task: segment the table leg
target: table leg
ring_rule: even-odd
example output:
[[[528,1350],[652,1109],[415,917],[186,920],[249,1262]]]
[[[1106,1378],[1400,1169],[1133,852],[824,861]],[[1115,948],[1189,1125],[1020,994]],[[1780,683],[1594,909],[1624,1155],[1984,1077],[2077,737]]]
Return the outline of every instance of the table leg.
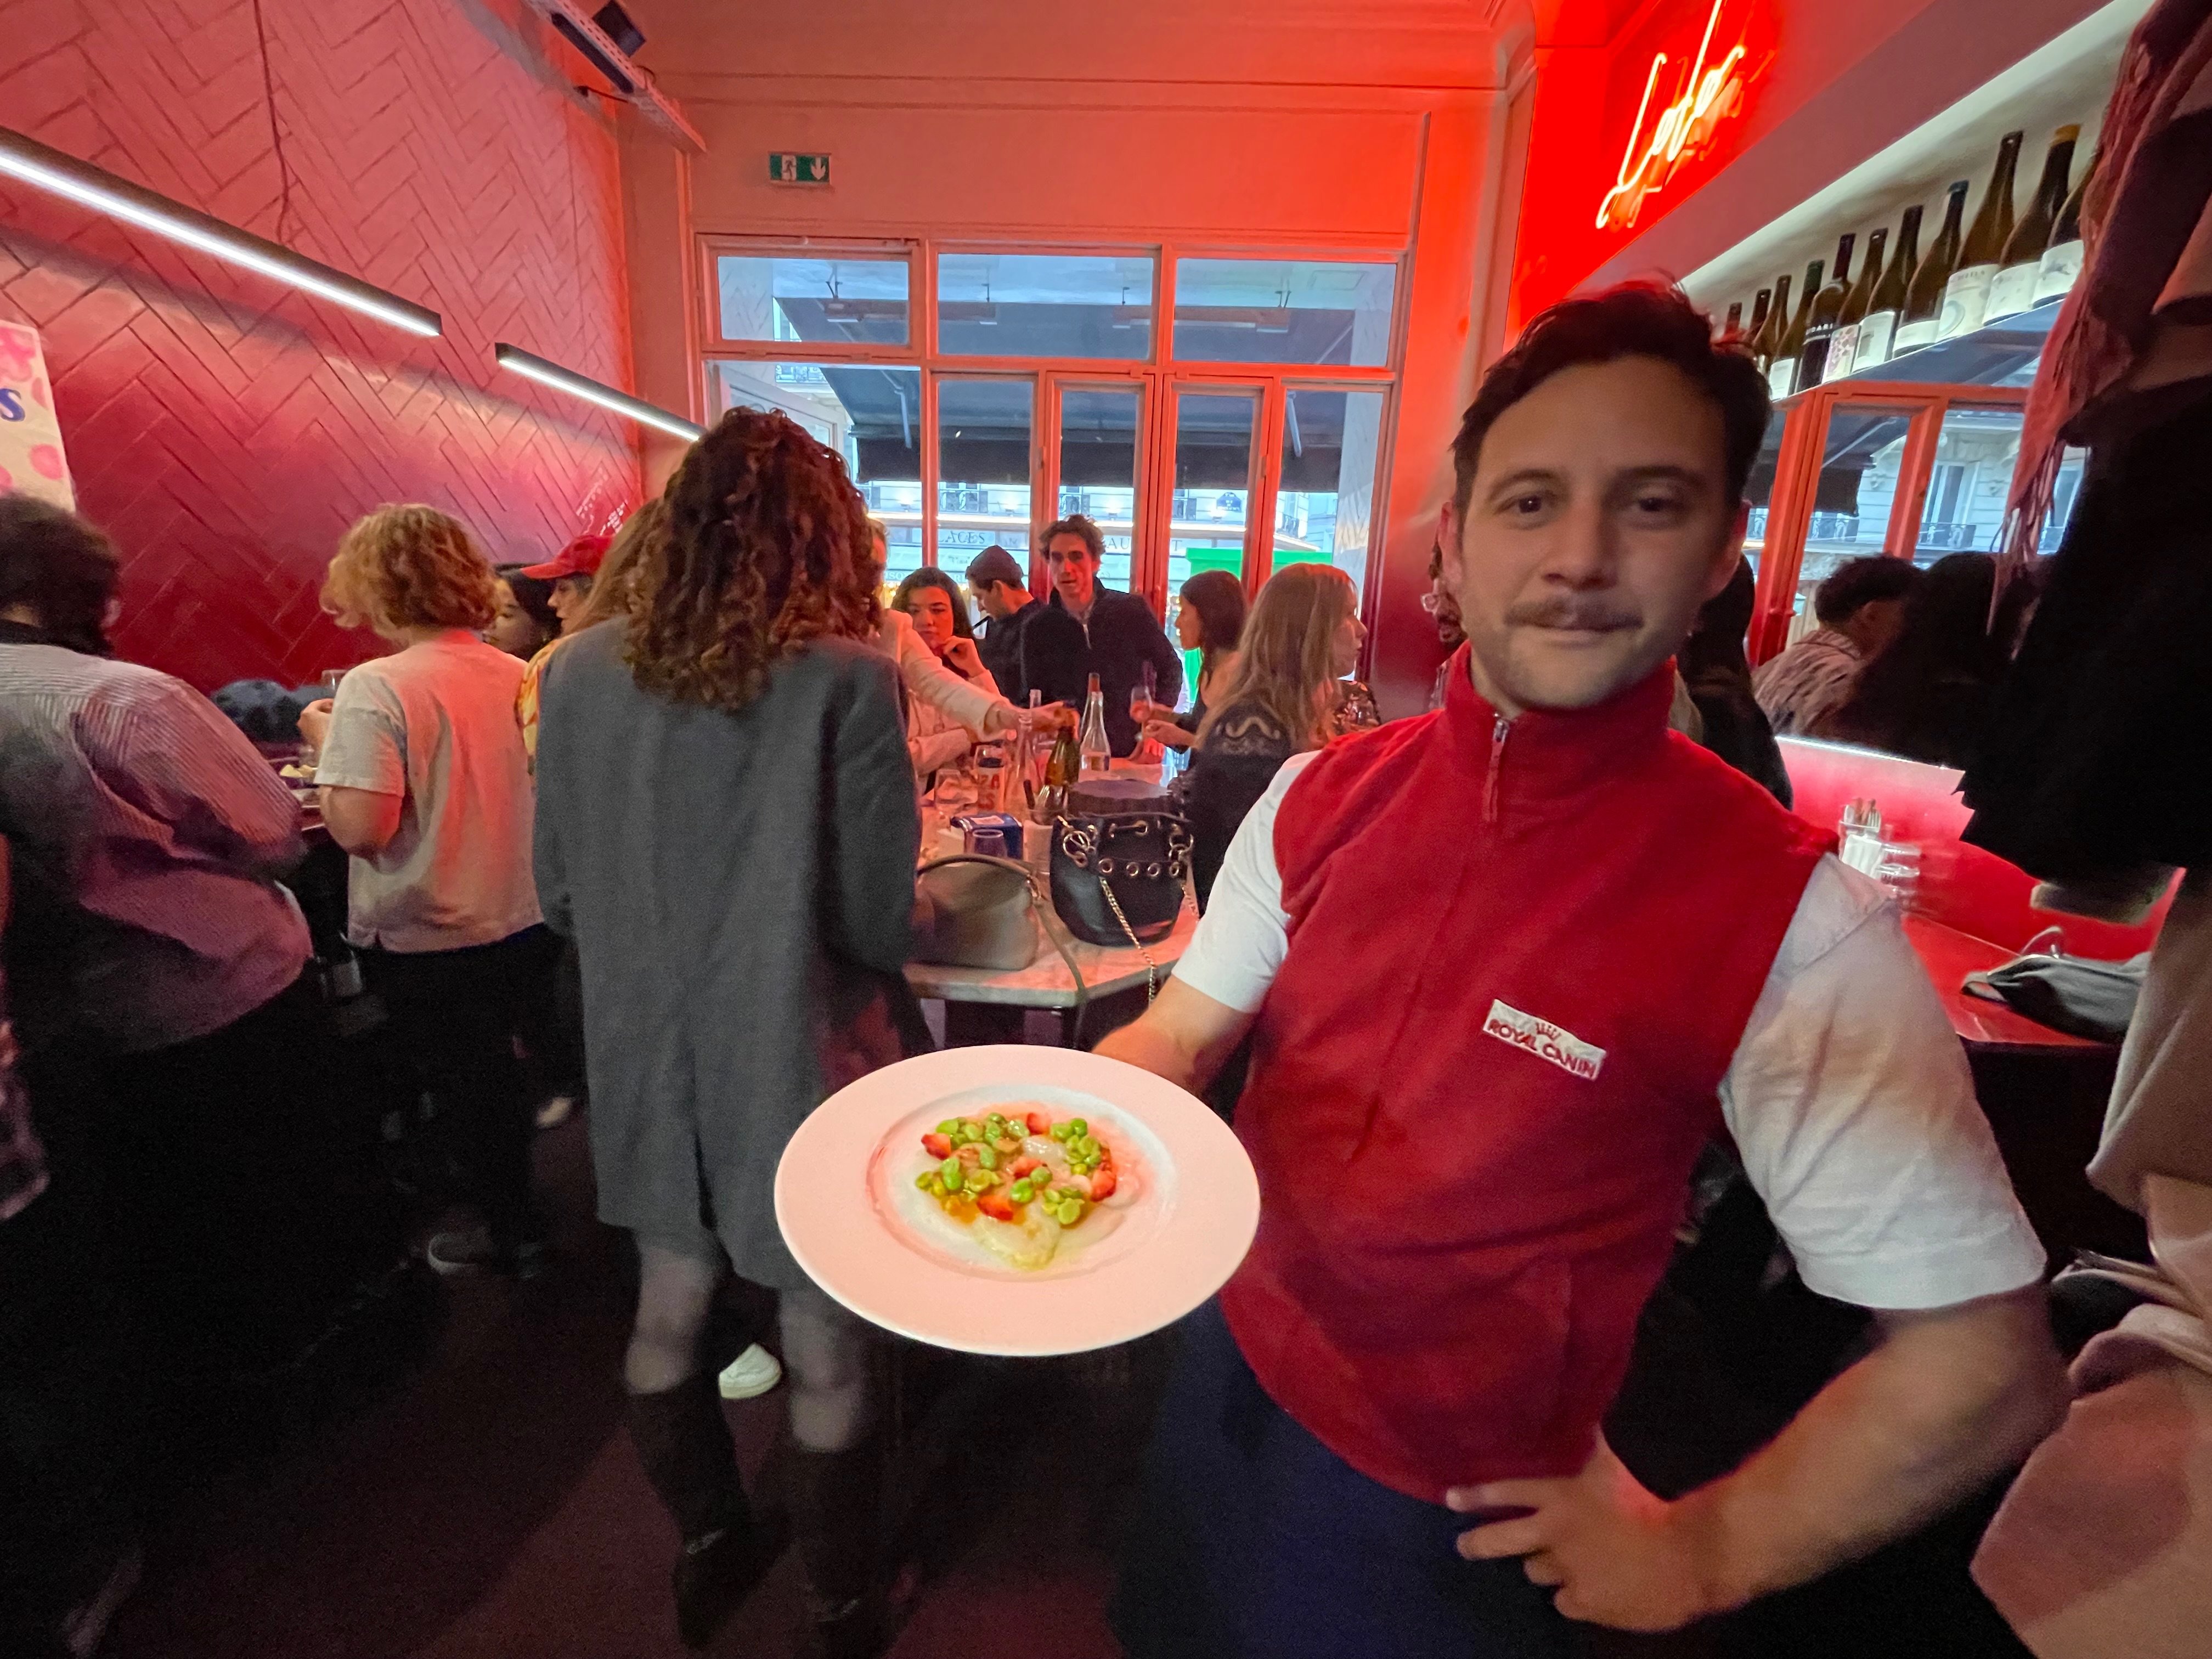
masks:
[[[1025,1009],[1018,1006],[947,1000],[945,1006],[945,1039],[947,1048],[1023,1042]]]

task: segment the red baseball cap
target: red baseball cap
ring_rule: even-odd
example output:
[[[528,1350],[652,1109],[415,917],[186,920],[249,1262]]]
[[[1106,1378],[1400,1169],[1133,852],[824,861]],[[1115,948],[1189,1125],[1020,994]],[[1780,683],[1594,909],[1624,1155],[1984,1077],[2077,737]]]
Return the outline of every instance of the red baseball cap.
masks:
[[[520,574],[533,579],[549,580],[595,575],[611,543],[611,538],[603,534],[585,534],[574,538],[550,562],[524,567]]]

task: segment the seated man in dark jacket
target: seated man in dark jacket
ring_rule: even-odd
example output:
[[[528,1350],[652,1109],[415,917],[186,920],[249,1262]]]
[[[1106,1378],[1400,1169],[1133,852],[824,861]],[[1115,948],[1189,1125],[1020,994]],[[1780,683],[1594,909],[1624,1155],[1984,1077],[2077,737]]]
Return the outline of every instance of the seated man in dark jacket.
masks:
[[[1172,706],[1179,696],[1183,672],[1180,656],[1149,605],[1135,594],[1104,588],[1097,580],[1103,552],[1103,538],[1095,522],[1074,514],[1048,526],[1044,543],[1046,564],[1055,590],[1050,603],[1030,617],[1023,633],[1023,687],[1042,691],[1043,699],[1082,708],[1090,674],[1097,674],[1104,695],[1106,732],[1114,755],[1124,757],[1133,750],[1140,732],[1130,709],[1130,691],[1141,686],[1145,664],[1153,668],[1152,701]]]
[[[967,585],[988,620],[983,631],[976,635],[975,645],[985,667],[991,672],[1001,695],[1019,707],[1026,702],[1027,687],[1023,678],[1022,640],[1029,624],[1042,611],[1029,591],[1024,572],[1012,553],[994,544],[982,550],[965,570]]]

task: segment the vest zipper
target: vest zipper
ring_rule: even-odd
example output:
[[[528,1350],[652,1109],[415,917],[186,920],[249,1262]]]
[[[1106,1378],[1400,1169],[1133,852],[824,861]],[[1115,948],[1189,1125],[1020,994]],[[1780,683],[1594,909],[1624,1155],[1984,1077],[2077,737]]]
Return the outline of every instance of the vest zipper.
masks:
[[[1500,714],[1495,717],[1488,771],[1484,794],[1483,821],[1486,826],[1494,826],[1498,821],[1499,777],[1511,721]]]

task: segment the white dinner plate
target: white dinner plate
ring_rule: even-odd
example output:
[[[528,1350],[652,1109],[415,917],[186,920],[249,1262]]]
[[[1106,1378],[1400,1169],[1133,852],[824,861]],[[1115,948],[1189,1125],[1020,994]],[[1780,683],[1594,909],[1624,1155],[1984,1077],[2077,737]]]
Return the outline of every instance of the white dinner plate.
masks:
[[[787,1145],[776,1173],[775,1209],[783,1239],[803,1269],[838,1303],[880,1328],[933,1346],[989,1355],[1038,1357],[1079,1352],[1132,1340],[1170,1323],[1212,1297],[1241,1263],[1255,1232],[1260,1204],[1255,1174],[1232,1131],[1199,1099],[1147,1072],[1090,1053],[1050,1047],[1008,1045],[955,1048],[913,1058],[861,1078],[812,1112]],[[1040,1103],[1055,1118],[1082,1115],[1110,1146],[1130,1202],[1107,1206],[1070,1232],[1047,1267],[1024,1272],[994,1258],[912,1185],[931,1160],[919,1138],[945,1117]],[[1110,1212],[1112,1228],[1095,1228]]]

